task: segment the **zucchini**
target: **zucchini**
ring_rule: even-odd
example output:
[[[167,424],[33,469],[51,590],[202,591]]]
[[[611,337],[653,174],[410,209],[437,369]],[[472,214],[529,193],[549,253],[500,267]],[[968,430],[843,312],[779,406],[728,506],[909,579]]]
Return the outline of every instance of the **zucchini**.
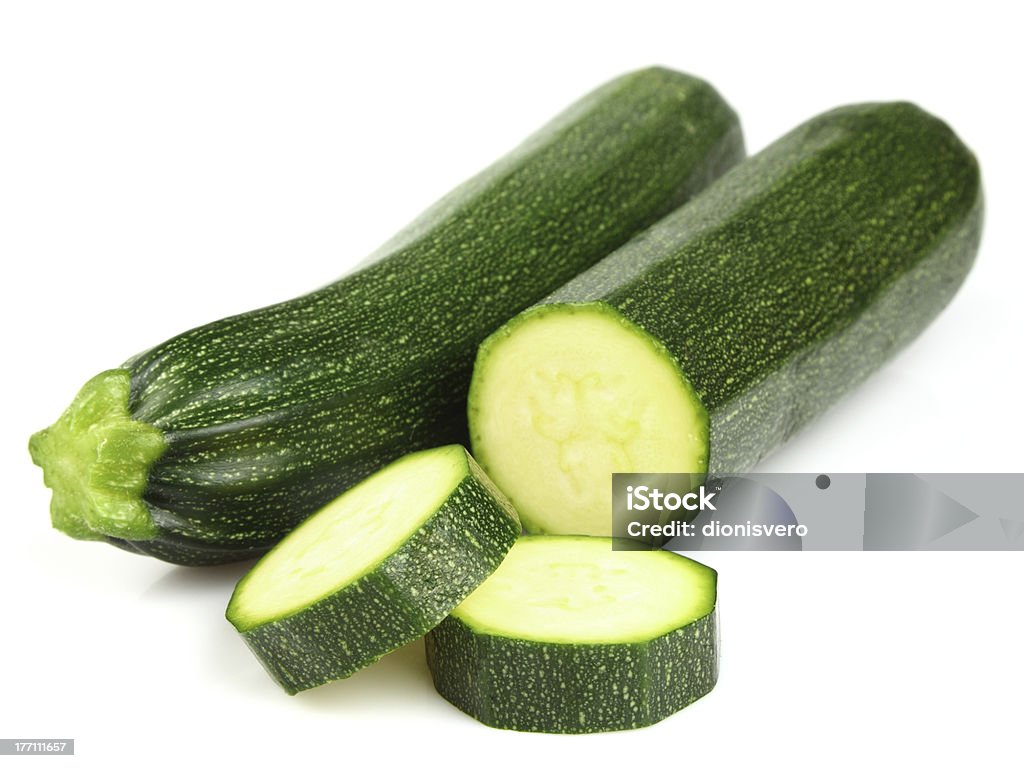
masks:
[[[972,154],[945,123],[907,102],[846,106],[814,118],[725,175],[708,190],[489,336],[478,352],[468,401],[473,454],[516,506],[528,532],[607,534],[611,531],[611,473],[616,472],[732,473],[748,470],[917,336],[952,298],[972,266],[979,243],[983,205],[978,165]]]
[[[718,654],[715,570],[669,551],[613,552],[610,539],[566,536],[527,536],[519,540],[495,572],[426,637],[427,658],[437,692],[457,707],[490,726],[512,730],[575,733],[632,729],[656,723],[710,692],[718,677]]]
[[[514,510],[461,446],[452,445],[411,454],[389,465],[340,496],[301,524],[260,560],[235,588],[226,615],[271,676],[290,694],[348,676],[431,629],[493,572],[517,539],[520,527]]]
[[[90,380],[57,423],[33,436],[29,450],[52,492],[51,515],[54,526],[75,538],[100,540],[176,563],[199,565],[246,559],[265,551],[304,518],[362,478],[407,451],[467,439],[466,395],[476,345],[490,332],[677,206],[743,156],[743,143],[735,114],[707,82],[657,67],[622,76],[584,98],[502,160],[451,193],[383,247],[360,270],[311,294],[187,331]]]

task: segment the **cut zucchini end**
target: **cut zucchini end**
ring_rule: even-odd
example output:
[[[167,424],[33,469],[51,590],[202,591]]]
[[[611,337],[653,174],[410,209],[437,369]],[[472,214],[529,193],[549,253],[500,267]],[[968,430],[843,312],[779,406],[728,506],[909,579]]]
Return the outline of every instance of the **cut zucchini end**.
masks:
[[[129,410],[130,376],[125,369],[114,369],[98,374],[84,385],[69,407],[53,425],[33,435],[28,443],[32,461],[43,469],[45,485],[52,490],[50,510],[53,527],[74,538],[88,540],[105,540],[109,537],[132,541],[150,540],[158,534],[147,505],[142,499],[151,467],[167,447],[166,439],[158,428],[132,418]]]
[[[226,617],[241,633],[290,616],[354,583],[397,549],[433,515],[471,470],[468,455],[462,446],[452,445],[411,454],[393,463],[347,491],[305,521],[279,543],[240,581],[227,608]]]
[[[474,456],[517,508],[526,530],[533,533],[611,535],[611,475],[615,472],[705,472],[708,463],[708,414],[672,355],[658,341],[603,302],[590,303],[541,305],[520,315],[486,339],[478,353],[469,394],[469,424]]]

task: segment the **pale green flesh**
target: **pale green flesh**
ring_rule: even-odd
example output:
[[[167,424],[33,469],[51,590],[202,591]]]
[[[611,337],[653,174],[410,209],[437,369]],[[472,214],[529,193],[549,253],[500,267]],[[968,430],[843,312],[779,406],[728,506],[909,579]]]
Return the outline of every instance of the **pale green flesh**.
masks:
[[[229,616],[236,625],[255,626],[290,615],[350,584],[375,567],[396,550],[439,509],[469,471],[464,450],[459,446],[447,446],[413,454],[392,464],[351,489],[324,507],[287,536],[259,562],[239,586],[229,608]]]
[[[604,305],[545,305],[524,314],[486,341],[477,360],[470,397],[470,424],[475,456],[516,507],[528,531],[561,534],[611,535],[611,476],[613,472],[701,472],[707,461],[707,422],[705,413],[671,356],[651,337]]]
[[[525,536],[516,543],[498,569],[451,614],[478,632],[539,642],[597,644],[642,642],[658,637],[708,615],[716,604],[716,572],[701,564],[667,551],[614,551],[609,538],[562,536]]]

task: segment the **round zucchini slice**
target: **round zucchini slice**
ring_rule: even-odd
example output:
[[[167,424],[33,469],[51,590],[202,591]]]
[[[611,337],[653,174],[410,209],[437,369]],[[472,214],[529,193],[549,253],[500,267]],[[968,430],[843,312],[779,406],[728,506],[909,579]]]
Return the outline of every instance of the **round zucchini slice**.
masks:
[[[492,728],[557,733],[583,733],[632,729],[656,723],[710,692],[718,677],[718,641],[716,612],[716,571],[670,551],[613,551],[609,538],[540,535],[520,538],[497,571],[427,636],[427,658],[437,692],[457,707]]]
[[[515,511],[461,445],[452,445],[411,454],[387,466],[323,507],[270,550],[237,585],[225,614],[272,677],[290,694],[350,675],[393,650],[428,632],[496,569],[521,532]]]

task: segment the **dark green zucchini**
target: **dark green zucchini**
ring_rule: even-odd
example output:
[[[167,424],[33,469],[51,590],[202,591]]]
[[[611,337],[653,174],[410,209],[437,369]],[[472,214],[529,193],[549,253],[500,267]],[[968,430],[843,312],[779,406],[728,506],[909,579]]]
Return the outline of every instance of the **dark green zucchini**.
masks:
[[[406,455],[355,486],[303,522],[267,553],[237,585],[225,614],[272,677],[290,694],[348,676],[432,629],[499,566],[521,531],[515,511],[461,446],[453,445]]]
[[[671,552],[613,552],[610,538],[530,535],[519,540],[496,571],[427,636],[427,657],[437,691],[457,707],[492,727],[525,731],[583,733],[638,728],[658,722],[711,691],[718,675],[717,574],[710,568]]]
[[[454,191],[376,253],[369,265],[333,284],[299,298],[187,331],[92,379],[57,423],[32,437],[30,451],[53,492],[51,515],[55,527],[77,538],[102,540],[179,564],[209,564],[248,558],[263,552],[308,515],[377,468],[409,450],[466,439],[465,400],[475,347],[488,333],[682,203],[743,156],[742,139],[735,114],[706,82],[657,67],[620,77],[584,98],[499,162]]]
[[[516,506],[528,532],[606,534],[611,531],[611,473],[616,472],[730,473],[748,470],[917,336],[952,298],[975,261],[982,223],[982,194],[977,160],[946,124],[911,104],[893,103],[843,107],[813,119],[725,175],[708,190],[494,333],[480,348],[471,385],[469,413],[474,455]]]

